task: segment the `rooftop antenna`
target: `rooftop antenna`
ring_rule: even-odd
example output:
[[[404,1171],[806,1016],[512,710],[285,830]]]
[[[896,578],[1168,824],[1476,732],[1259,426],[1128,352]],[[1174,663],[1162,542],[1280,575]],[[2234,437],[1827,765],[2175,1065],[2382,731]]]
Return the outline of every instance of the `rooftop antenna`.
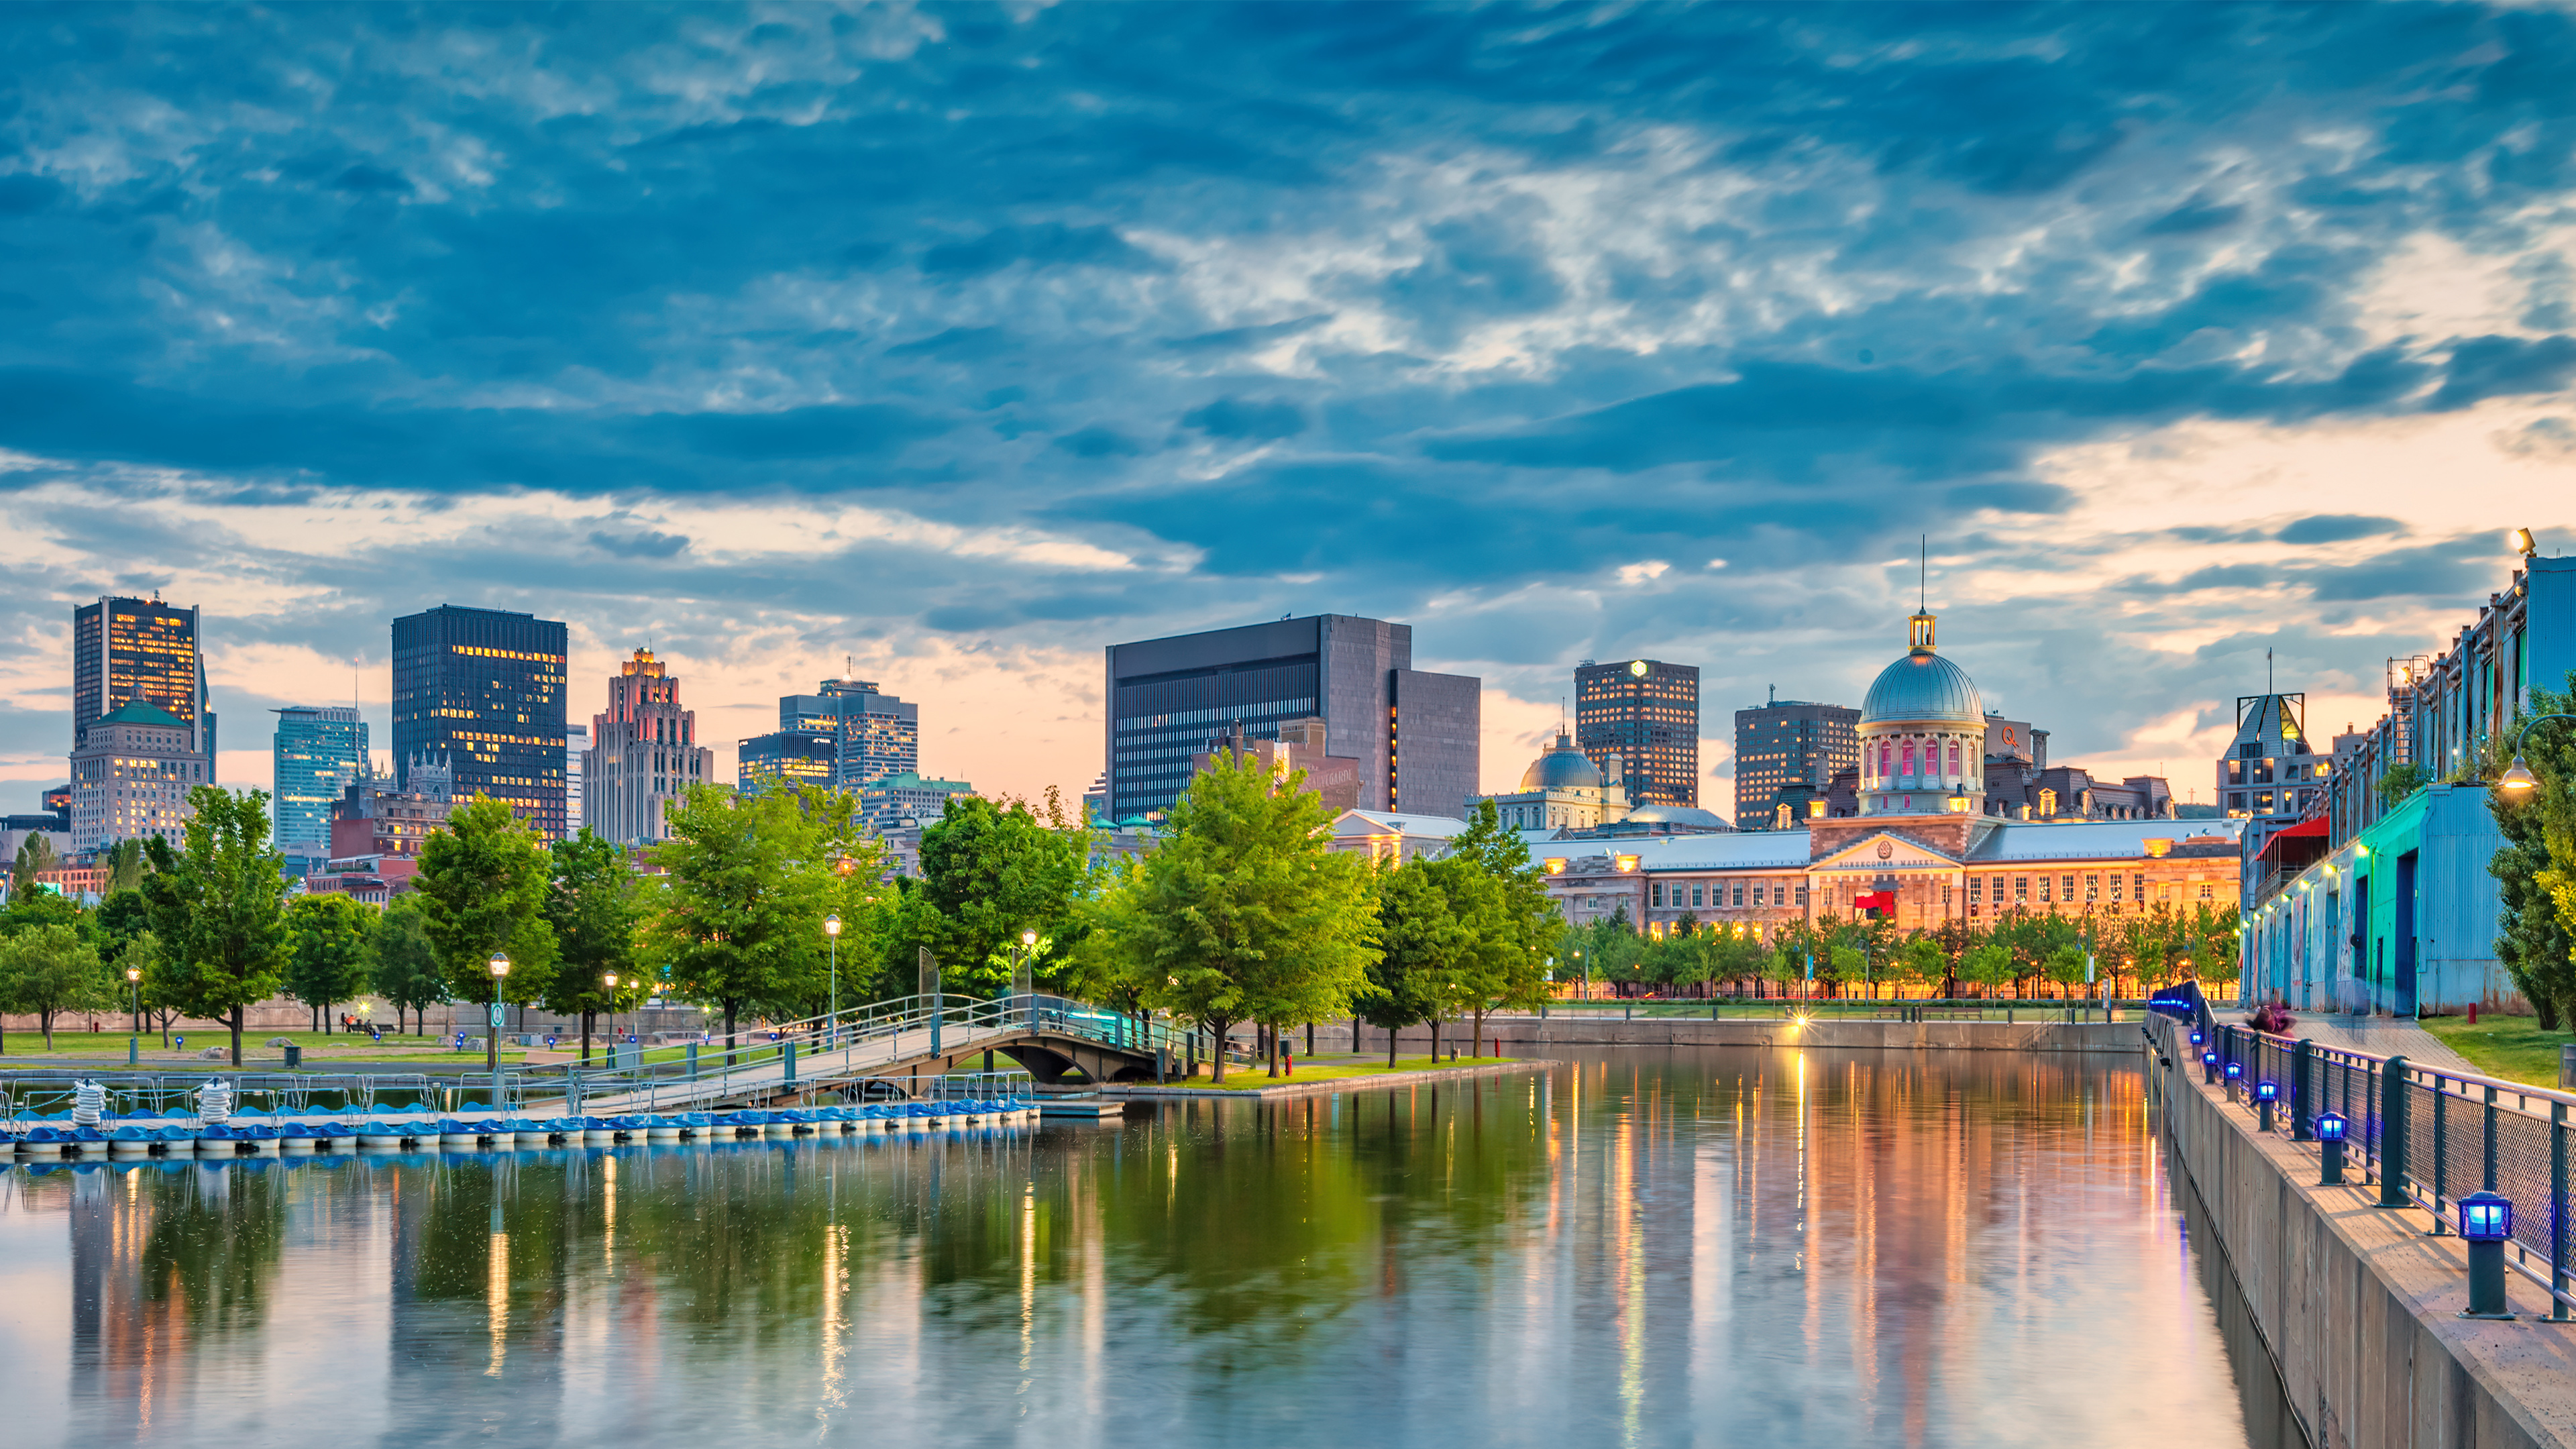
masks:
[[[2273,660],[2274,656],[2274,650],[2267,647],[2266,653],[2267,671],[2267,694],[2275,693]]]

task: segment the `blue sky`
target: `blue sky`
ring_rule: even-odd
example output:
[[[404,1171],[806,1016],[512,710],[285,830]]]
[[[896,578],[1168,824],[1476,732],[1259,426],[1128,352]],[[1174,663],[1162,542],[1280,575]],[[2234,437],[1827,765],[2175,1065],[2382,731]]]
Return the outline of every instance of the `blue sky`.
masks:
[[[442,600],[530,610],[572,622],[575,710],[597,709],[615,659],[649,638],[719,740],[759,732],[775,697],[845,665],[925,706],[925,768],[1000,790],[1079,789],[1099,766],[1099,647],[1116,640],[1330,609],[1412,621],[1419,660],[1486,678],[1486,780],[1508,784],[1550,727],[1576,660],[1652,654],[1704,667],[1704,761],[1721,811],[1733,708],[1779,694],[1853,702],[1901,646],[1922,534],[1947,647],[2001,708],[2055,730],[2056,751],[2202,788],[2233,695],[2260,689],[2266,647],[2327,729],[2371,717],[2384,661],[2445,639],[2507,575],[2506,528],[2576,542],[2576,20],[2553,8],[1192,6],[6,8],[0,19],[0,710],[0,782],[58,779],[68,741],[68,609],[102,592],[152,589],[204,606],[230,779],[265,783],[266,708],[358,693],[382,732],[389,618]]]

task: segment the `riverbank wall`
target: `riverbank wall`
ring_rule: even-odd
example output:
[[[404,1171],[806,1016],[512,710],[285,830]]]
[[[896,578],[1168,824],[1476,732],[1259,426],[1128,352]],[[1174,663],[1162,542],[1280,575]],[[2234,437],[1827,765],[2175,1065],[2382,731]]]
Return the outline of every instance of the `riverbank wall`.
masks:
[[[2456,1236],[2431,1236],[2432,1217],[2416,1208],[2382,1209],[2357,1168],[2347,1174],[2353,1186],[2322,1187],[2317,1144],[2292,1142],[2286,1132],[2261,1133],[2250,1111],[2201,1081],[2167,1021],[2150,1027],[2161,1053],[2145,1052],[2151,1088],[2162,1101],[2166,1136],[2212,1224],[2199,1250],[2223,1253],[2309,1443],[2319,1449],[2518,1449],[2576,1445],[2576,1324],[2549,1324],[2546,1296],[2517,1276],[2508,1275],[2512,1322],[2461,1319],[2467,1300],[2466,1253]],[[2146,1047],[2135,1025],[2129,1027],[2131,1049]]]
[[[1558,1046],[1677,1047],[1730,1046],[1764,1048],[2050,1052],[2068,1051],[2136,1054],[2140,1044],[2137,1023],[2038,1021],[1931,1021],[1744,1018],[1713,1021],[1673,1017],[1622,1019],[1569,1014],[1561,1017],[1488,1017],[1484,1029],[1485,1042],[1505,1054],[1527,1054]],[[1470,1040],[1472,1022],[1444,1025],[1440,1046],[1475,1055]],[[1432,1042],[1427,1028],[1408,1028],[1399,1035],[1398,1053],[1428,1051]],[[1357,1052],[1384,1052],[1389,1048],[1385,1030],[1362,1026]],[[1350,1028],[1345,1024],[1322,1040],[1337,1048],[1350,1042]]]

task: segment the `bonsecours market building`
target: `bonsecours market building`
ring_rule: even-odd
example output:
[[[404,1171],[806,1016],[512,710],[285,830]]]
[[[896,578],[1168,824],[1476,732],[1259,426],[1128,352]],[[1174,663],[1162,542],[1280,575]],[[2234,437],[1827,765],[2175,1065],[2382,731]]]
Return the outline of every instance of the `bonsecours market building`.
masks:
[[[1937,651],[1933,614],[1911,616],[1907,652],[1881,672],[1866,696],[1860,724],[1862,763],[1857,815],[1827,817],[1820,799],[1803,827],[1780,830],[1568,839],[1543,828],[1523,832],[1567,920],[1580,926],[1624,912],[1650,934],[1662,935],[1686,915],[1703,925],[1767,939],[1784,926],[1879,906],[1900,930],[1935,930],[1954,920],[1978,928],[2007,911],[2112,917],[2206,906],[2233,914],[2239,898],[2239,821],[2170,819],[2053,821],[2006,818],[1985,809],[1983,755],[1986,718],[1978,691],[1965,671]]]

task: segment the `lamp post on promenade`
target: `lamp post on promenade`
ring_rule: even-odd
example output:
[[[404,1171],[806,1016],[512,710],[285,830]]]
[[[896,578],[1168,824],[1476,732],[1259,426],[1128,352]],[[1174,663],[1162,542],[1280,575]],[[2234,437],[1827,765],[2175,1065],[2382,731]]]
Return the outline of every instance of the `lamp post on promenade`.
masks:
[[[830,956],[829,1012],[825,1041],[827,1049],[837,1038],[837,939],[843,926],[837,913],[827,915],[824,924]]]
[[[497,1084],[499,1077],[497,1038],[503,1019],[501,999],[502,983],[509,971],[511,963],[505,953],[495,952],[489,960],[488,965],[492,986],[489,1004],[487,1031],[487,1067]]]

